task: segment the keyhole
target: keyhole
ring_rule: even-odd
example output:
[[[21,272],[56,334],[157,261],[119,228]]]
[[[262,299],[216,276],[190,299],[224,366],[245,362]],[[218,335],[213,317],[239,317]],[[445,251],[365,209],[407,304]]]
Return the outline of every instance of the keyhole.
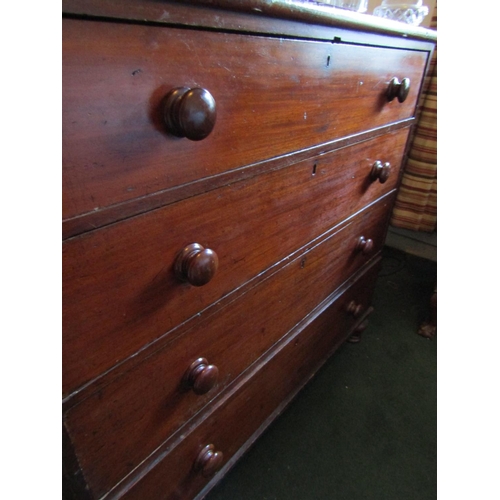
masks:
[[[316,175],[317,164],[316,163],[313,165],[312,174],[313,176]]]

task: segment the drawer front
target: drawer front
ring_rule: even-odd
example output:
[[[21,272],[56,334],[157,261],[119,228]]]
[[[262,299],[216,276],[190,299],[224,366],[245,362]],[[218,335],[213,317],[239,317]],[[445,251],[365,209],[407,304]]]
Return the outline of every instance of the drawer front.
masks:
[[[395,188],[408,131],[404,129],[351,147],[346,148],[195,197],[67,241],[63,245],[63,323],[64,393],[69,393],[135,352],[261,273],[366,205]],[[212,281],[201,287],[193,286],[179,281],[172,271],[178,252],[186,245],[195,242],[214,250],[218,254],[219,267]],[[371,181],[370,173],[376,160],[392,163],[392,170],[387,182]]]
[[[105,385],[95,394],[68,411],[65,421],[87,479],[100,495],[135,467],[177,428],[195,414],[307,315],[314,308],[331,294],[372,256],[382,248],[388,211],[394,197],[390,195],[356,217],[340,230],[318,245],[301,255],[237,300],[206,319],[147,358],[133,369]],[[183,384],[185,374],[189,366],[198,358],[204,358],[219,369],[218,385],[203,395],[197,395]],[[360,236],[374,240],[373,254],[367,255],[356,248]],[[106,450],[102,449],[102,442],[107,442]]]
[[[427,52],[293,40],[123,24],[114,24],[64,19],[63,24],[63,219],[69,218],[264,160],[413,116],[423,71],[427,60]],[[170,90],[181,87],[207,89],[216,101],[216,126],[205,139],[195,141],[167,134],[163,116],[164,99]],[[411,89],[405,102],[387,101],[385,94],[392,77],[411,79]]]
[[[274,356],[246,383],[234,394],[225,401],[197,428],[189,435],[146,476],[121,497],[128,500],[149,498],[162,499],[191,499],[210,479],[195,470],[194,464],[200,451],[208,444],[214,444],[215,450],[223,452],[223,466],[248,440],[253,441],[253,435],[272,413],[293,396],[302,385],[323,363],[328,356],[342,341],[355,324],[356,320],[345,315],[345,311],[351,301],[366,303],[370,302],[379,266],[375,266],[356,283],[342,295],[324,312],[297,335],[291,337],[284,347]]]

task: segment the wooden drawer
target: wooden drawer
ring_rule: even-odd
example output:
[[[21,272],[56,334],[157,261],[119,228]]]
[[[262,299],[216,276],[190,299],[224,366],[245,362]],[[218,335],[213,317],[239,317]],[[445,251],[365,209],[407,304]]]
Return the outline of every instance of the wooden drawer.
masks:
[[[250,445],[276,415],[280,413],[288,402],[334,350],[346,337],[357,321],[344,313],[350,301],[365,303],[369,301],[375,284],[378,264],[372,268],[344,293],[324,312],[305,327],[301,325],[285,340],[277,353],[271,353],[254,371],[251,377],[227,398],[216,405],[214,410],[192,433],[177,441],[171,450],[162,450],[156,457],[157,466],[135,484],[123,484],[114,498],[139,499],[191,499],[211,479],[195,469],[194,464],[200,451],[208,444],[213,444],[216,450],[223,453],[223,465],[246,444]]]
[[[383,246],[388,210],[394,197],[390,194],[370,209],[361,213],[321,243],[300,255],[234,302],[194,325],[190,330],[155,352],[129,371],[113,379],[111,375],[97,392],[69,410],[65,416],[66,426],[77,451],[78,460],[84,471],[88,482],[100,495],[132,470],[177,428],[184,423],[233,381],[249,366],[331,294]],[[219,383],[205,395],[196,395],[183,384],[184,375],[191,363],[201,357],[219,368]],[[372,254],[366,255],[356,249],[358,238],[362,235],[375,241]],[[108,442],[104,451],[101,445]]]
[[[159,27],[63,19],[63,219],[70,218],[248,165],[404,119],[413,116],[423,71],[427,60],[427,52],[408,50],[187,30]],[[163,99],[170,90],[177,87],[206,88],[216,100],[217,116],[213,132],[203,140],[193,141],[168,134],[163,123]],[[411,79],[410,92],[405,102],[386,101],[386,90],[392,77]]]
[[[68,394],[207,307],[282,260],[363,207],[395,188],[408,130],[399,131],[321,156],[195,197],[67,241],[63,245],[63,322],[64,394]],[[185,245],[196,242],[212,249],[218,254],[219,268],[213,280],[203,287],[194,287],[177,280],[172,270],[177,254]],[[392,163],[392,172],[384,184],[370,181],[370,173],[375,160]]]

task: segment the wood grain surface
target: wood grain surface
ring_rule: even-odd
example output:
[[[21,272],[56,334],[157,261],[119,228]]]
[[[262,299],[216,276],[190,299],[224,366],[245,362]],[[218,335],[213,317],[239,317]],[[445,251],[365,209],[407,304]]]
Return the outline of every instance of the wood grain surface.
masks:
[[[271,355],[252,378],[218,406],[213,413],[169,453],[166,449],[158,457],[166,457],[137,484],[124,484],[118,491],[126,500],[152,498],[173,500],[192,498],[209,480],[194,469],[193,464],[199,451],[209,442],[223,452],[225,464],[248,441],[254,440],[257,436],[283,408],[290,399],[317,370],[354,327],[356,320],[345,313],[346,306],[352,299],[362,302],[370,301],[379,266],[375,266],[350,289],[341,296],[321,315],[305,328],[290,336],[279,351]]]
[[[333,8],[329,5],[301,0],[274,0],[270,2],[266,0],[192,0],[188,2],[184,0],[171,1],[143,0],[62,0],[63,14],[70,15],[80,15],[120,19],[126,19],[130,21],[151,22],[167,25],[201,26],[213,29],[239,31],[243,33],[255,32],[309,38],[323,38],[330,42],[336,34],[346,41],[366,42],[370,44],[389,45],[411,48],[413,40],[425,41],[435,41],[437,37],[436,31],[417,26],[388,20],[373,16],[368,16],[344,9]]]
[[[395,188],[408,131],[403,129],[392,134],[301,162],[296,165],[213,191],[66,241],[63,245],[63,366],[64,396],[68,394],[207,307],[226,296],[363,207]],[[178,252],[190,243],[198,243],[215,251],[220,265],[214,277],[206,286],[195,287],[176,279],[173,269]],[[369,180],[372,167],[376,160],[389,161],[393,167],[389,179],[383,184]]]
[[[411,127],[415,118],[424,73],[433,52],[435,33],[301,1],[235,0],[164,1],[148,0],[63,0],[62,184],[63,240],[63,493],[65,500],[107,498],[187,500],[206,493],[225,473],[341,343],[365,330],[390,214],[397,191]],[[395,98],[387,99],[391,80]]]
[[[197,324],[190,330],[150,356],[134,369],[108,383],[90,398],[86,399],[68,412],[65,419],[69,434],[80,454],[79,462],[86,472],[86,479],[99,495],[137,465],[178,427],[185,422],[259,357],[382,248],[385,234],[388,208],[392,202],[392,195],[380,201],[370,210],[365,211],[322,243],[303,254],[222,310]],[[202,356],[219,368],[219,385],[205,395],[197,395],[183,385],[183,377],[191,362]],[[374,240],[373,254],[368,255],[356,251],[357,241],[361,234]],[[102,449],[102,442],[108,442],[106,449]]]
[[[228,34],[64,19],[63,24],[63,220],[225,172],[266,159],[411,117],[414,113],[420,86],[421,75],[427,60],[427,52]],[[162,101],[169,91],[181,86],[206,88],[214,97],[217,108],[217,120],[213,131],[205,140],[197,141],[176,137],[167,133],[162,116]],[[411,78],[411,91],[405,103],[387,102],[385,95],[389,82],[394,76]]]

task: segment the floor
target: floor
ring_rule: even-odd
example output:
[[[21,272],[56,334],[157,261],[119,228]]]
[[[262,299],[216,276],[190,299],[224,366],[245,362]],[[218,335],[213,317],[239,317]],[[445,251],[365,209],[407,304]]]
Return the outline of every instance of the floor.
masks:
[[[375,311],[370,318],[370,325],[359,344],[344,344],[326,364],[290,405],[205,499],[210,500],[288,500],[292,499],[399,500],[424,500],[437,498],[437,449],[437,338],[429,340],[416,334],[418,326],[427,316],[428,302],[436,282],[436,262],[411,255],[385,246],[382,272],[379,277],[373,303]]]

